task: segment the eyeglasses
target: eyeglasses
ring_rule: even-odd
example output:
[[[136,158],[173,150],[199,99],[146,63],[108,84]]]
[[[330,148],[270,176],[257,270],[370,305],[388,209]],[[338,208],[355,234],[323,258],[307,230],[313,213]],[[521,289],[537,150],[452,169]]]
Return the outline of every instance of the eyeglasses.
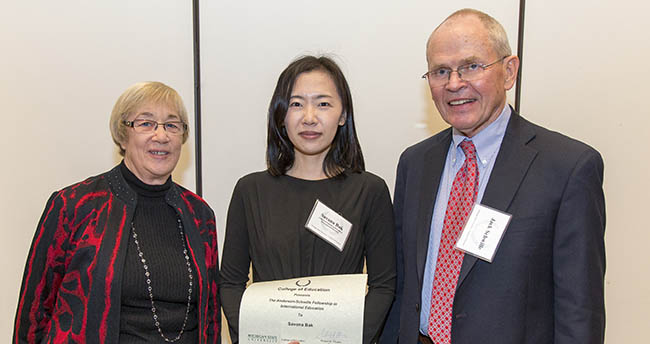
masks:
[[[163,129],[168,133],[174,135],[180,135],[184,133],[187,129],[187,124],[180,121],[157,122],[152,120],[138,119],[132,121],[124,120],[123,124],[134,129],[137,133],[152,133],[156,131],[159,125],[162,125]]]
[[[482,78],[486,69],[503,60],[509,56],[504,56],[498,60],[488,64],[470,63],[460,66],[455,70],[445,67],[438,68],[430,71],[422,75],[422,79],[427,79],[431,87],[438,87],[446,85],[449,81],[452,73],[456,72],[459,78],[465,81],[473,81]]]

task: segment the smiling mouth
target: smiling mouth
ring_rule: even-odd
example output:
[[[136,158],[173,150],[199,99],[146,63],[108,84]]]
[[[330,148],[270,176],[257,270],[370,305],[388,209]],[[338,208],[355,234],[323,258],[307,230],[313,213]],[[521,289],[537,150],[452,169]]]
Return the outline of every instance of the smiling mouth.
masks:
[[[165,156],[169,154],[169,152],[165,151],[159,151],[153,150],[148,152],[151,154],[157,156]]]
[[[455,106],[462,105],[474,102],[477,100],[475,99],[462,99],[458,100],[453,100],[447,103],[450,104],[448,105]]]

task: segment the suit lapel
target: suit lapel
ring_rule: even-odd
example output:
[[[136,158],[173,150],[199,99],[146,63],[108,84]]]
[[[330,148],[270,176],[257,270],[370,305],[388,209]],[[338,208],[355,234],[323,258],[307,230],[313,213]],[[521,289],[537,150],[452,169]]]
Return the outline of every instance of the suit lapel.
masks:
[[[418,216],[416,224],[416,244],[417,268],[420,286],[421,285],[428,251],[428,247],[432,217],[435,202],[444,165],[451,141],[451,127],[439,137],[441,138],[425,153],[423,162],[421,166],[421,180],[417,187],[420,194],[417,212]]]
[[[507,211],[531,164],[537,155],[537,151],[527,145],[535,136],[533,128],[528,122],[523,119],[513,110],[506,132],[482,199],[481,204],[503,211]],[[457,285],[457,290],[473,267],[477,260],[474,256],[467,254],[464,257]]]

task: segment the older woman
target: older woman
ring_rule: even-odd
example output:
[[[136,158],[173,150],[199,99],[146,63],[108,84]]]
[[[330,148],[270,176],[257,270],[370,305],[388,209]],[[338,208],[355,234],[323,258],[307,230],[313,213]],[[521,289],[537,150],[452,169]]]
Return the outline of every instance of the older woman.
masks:
[[[129,87],[117,100],[110,117],[110,132],[124,159],[120,164],[111,170],[53,193],[47,203],[35,234],[26,265],[17,311],[14,336],[14,343],[143,343],[147,342],[214,343],[218,341],[220,320],[216,281],[218,277],[216,228],[213,211],[201,198],[172,181],[171,175],[178,162],[182,145],[188,138],[187,114],[181,98],[174,89],[159,82],[143,82]]]
[[[224,312],[228,320],[233,342],[237,342],[240,303],[248,279],[249,265],[252,261],[254,282],[293,278],[306,276],[359,273],[363,271],[365,257],[368,275],[368,291],[365,304],[363,342],[368,343],[378,336],[385,317],[393,299],[396,275],[392,205],[387,187],[382,179],[364,170],[364,161],[354,125],[352,99],[348,85],[339,67],[330,58],[306,56],[291,63],[281,74],[271,101],[268,115],[267,170],[250,174],[240,179],[234,190],[228,213],[224,251],[220,279],[220,290]],[[317,199],[352,223],[352,228],[341,251],[304,227]]]

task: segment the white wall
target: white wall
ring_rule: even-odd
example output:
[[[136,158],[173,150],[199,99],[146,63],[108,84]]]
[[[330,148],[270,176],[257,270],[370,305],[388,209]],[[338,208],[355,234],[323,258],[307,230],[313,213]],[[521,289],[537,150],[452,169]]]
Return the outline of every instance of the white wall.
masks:
[[[357,130],[368,170],[384,178],[392,191],[398,158],[403,149],[448,126],[439,117],[432,102],[426,81],[419,77],[427,70],[425,55],[426,40],[437,24],[454,11],[464,7],[474,7],[490,13],[504,24],[513,46],[517,45],[518,1],[463,1],[445,2],[419,0],[415,1],[373,0],[354,1],[344,0],[316,1],[284,0],[280,1],[213,1],[201,3],[202,117],[204,134],[202,143],[204,196],[218,215],[218,235],[221,245],[225,236],[226,212],[234,185],[241,176],[251,172],[265,169],[267,110],[279,74],[296,57],[306,54],[331,54],[340,65],[352,90]]]
[[[646,103],[650,70],[647,65],[650,60],[650,25],[647,18],[650,8],[647,2],[628,0],[614,2],[606,1],[569,1],[548,0],[527,2],[525,29],[521,111],[523,115],[536,122],[586,142],[600,151],[605,161],[605,192],[607,208],[606,246],[607,254],[606,293],[607,326],[606,331],[606,343],[646,343],[650,335],[648,324],[650,317],[650,260],[646,246],[650,240],[650,232],[643,215],[647,213],[650,169],[650,144],[646,141],[650,134],[650,110]]]
[[[326,53],[332,55],[342,68],[352,91],[357,129],[368,170],[382,176],[392,190],[399,154],[407,147],[447,126],[439,117],[432,102],[426,81],[419,77],[427,70],[425,55],[426,40],[437,24],[457,9],[471,6],[491,13],[504,24],[514,48],[517,42],[518,1],[457,1],[453,2],[372,0],[357,1],[339,0],[312,2],[297,0],[278,1],[214,1],[201,3],[203,131],[203,168],[204,196],[217,212],[220,241],[224,238],[226,211],[236,180],[247,173],[265,169],[266,126],[268,105],[279,75],[292,60],[301,55]]]
[[[130,85],[138,81],[160,80],[175,88],[185,100],[189,115],[193,119],[192,15],[191,3],[171,0],[54,1],[32,0],[4,2],[0,14],[0,41],[3,47],[0,62],[0,102],[2,106],[0,144],[5,149],[0,172],[0,217],[2,221],[0,242],[2,281],[0,285],[0,342],[10,342],[15,312],[26,257],[38,221],[50,193],[89,176],[108,170],[121,160],[108,130],[109,116],[116,98]],[[174,178],[190,188],[194,188],[193,136],[184,147]]]

